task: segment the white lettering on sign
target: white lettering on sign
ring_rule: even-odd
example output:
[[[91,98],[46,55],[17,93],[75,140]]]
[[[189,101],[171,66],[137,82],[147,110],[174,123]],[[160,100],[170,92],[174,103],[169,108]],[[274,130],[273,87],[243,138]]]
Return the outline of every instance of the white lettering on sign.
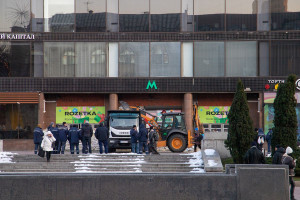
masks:
[[[1,33],[0,36],[0,40],[33,40],[35,39],[35,35],[33,34],[13,34]]]
[[[268,80],[268,83],[276,84],[279,83],[284,83],[286,81],[284,80]]]

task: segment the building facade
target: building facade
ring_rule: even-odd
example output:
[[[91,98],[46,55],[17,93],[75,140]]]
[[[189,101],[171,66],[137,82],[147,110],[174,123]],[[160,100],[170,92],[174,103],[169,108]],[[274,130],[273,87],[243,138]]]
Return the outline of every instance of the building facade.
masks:
[[[122,0],[0,0],[0,138],[31,138],[34,127],[39,123],[45,128],[52,122],[82,123],[88,119],[93,125],[103,121],[107,110],[119,108],[121,100],[133,106],[141,106],[156,115],[160,115],[161,110],[185,112],[187,128],[192,131],[193,104],[197,102],[200,119],[204,124],[206,131],[226,132],[228,125],[227,117],[236,87],[236,83],[239,78],[243,81],[254,126],[267,129],[271,127],[274,114],[272,104],[277,84],[284,81],[289,73],[300,74],[300,0]]]

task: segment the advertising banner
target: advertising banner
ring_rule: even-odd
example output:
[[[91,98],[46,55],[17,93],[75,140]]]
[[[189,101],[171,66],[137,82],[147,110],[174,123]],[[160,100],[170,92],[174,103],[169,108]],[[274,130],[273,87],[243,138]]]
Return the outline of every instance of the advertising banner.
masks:
[[[227,116],[229,112],[230,108],[230,106],[198,106],[198,113],[201,123],[206,124],[224,123],[228,123],[228,119]]]
[[[95,107],[97,106],[91,106],[75,107],[71,106],[69,107],[56,107],[56,123],[59,124],[65,122],[69,124],[82,124],[86,122],[87,121],[91,124],[97,124],[104,121],[105,117],[105,107],[103,106]]]

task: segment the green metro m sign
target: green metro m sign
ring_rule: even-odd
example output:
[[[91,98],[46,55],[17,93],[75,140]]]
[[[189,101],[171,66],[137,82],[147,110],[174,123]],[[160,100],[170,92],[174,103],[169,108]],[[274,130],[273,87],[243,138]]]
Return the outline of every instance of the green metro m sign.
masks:
[[[146,90],[148,90],[150,86],[151,89],[154,87],[155,90],[157,90],[157,85],[156,87],[155,79],[151,84],[151,81],[149,80],[147,85]]]

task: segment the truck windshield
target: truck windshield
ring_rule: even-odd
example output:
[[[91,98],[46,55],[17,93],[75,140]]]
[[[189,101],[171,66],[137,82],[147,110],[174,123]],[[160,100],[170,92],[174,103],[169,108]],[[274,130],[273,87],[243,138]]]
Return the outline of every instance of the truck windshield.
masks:
[[[117,129],[126,129],[130,128],[134,125],[139,125],[137,124],[138,122],[138,118],[132,118],[116,117],[112,117],[114,118],[110,118],[110,126]]]

